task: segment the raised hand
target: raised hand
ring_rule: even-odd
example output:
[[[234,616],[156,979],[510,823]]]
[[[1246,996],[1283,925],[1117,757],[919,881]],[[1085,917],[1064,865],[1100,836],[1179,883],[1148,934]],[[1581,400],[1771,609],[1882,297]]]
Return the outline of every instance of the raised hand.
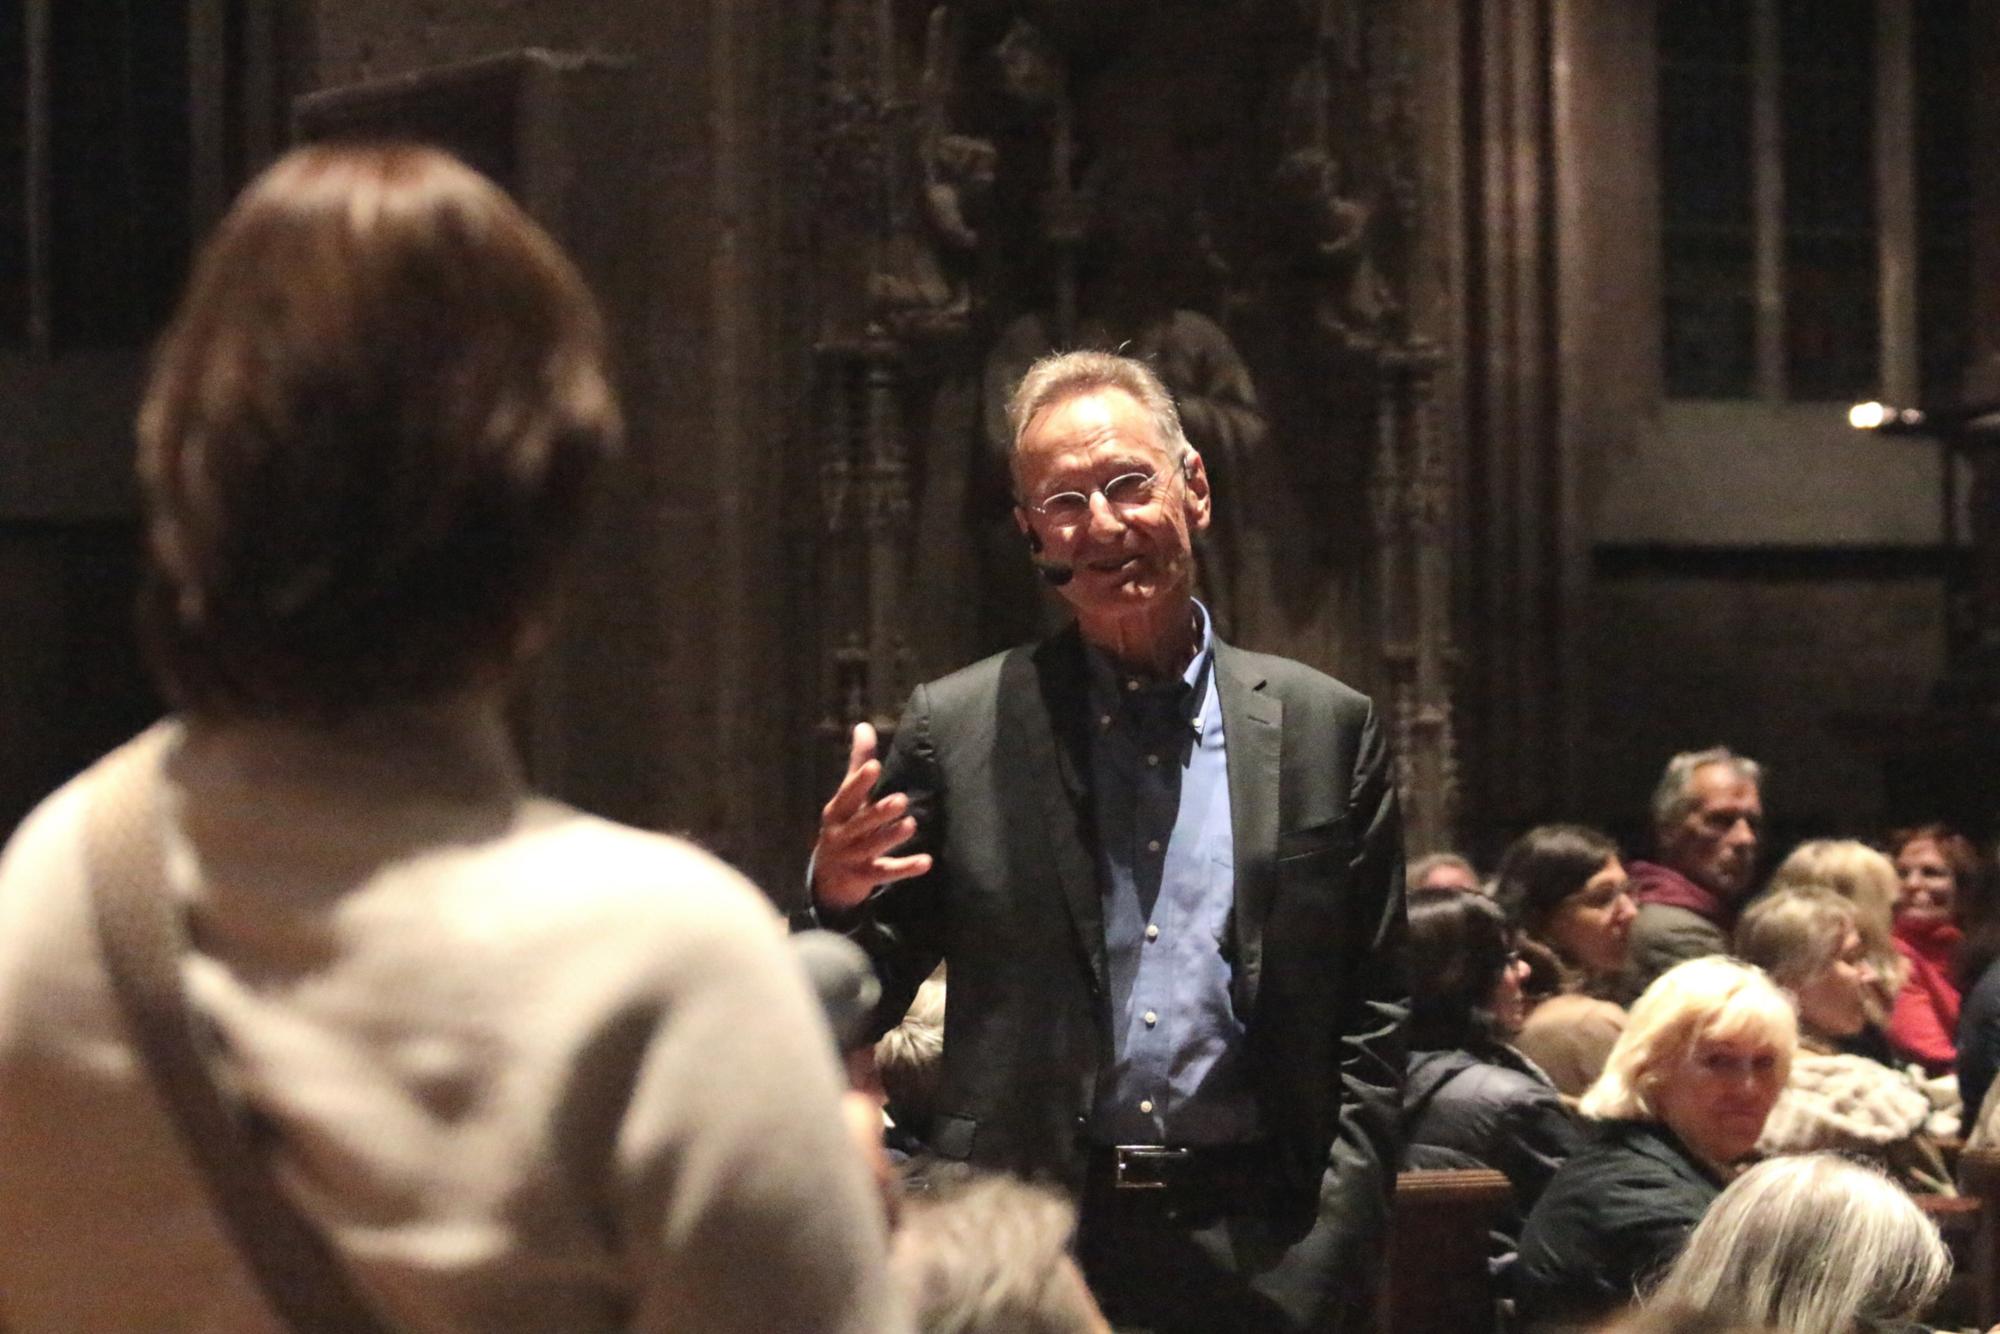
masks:
[[[876,886],[925,874],[932,868],[932,857],[926,853],[890,857],[890,851],[909,840],[918,829],[906,795],[897,792],[873,801],[868,798],[882,771],[876,756],[877,737],[872,725],[864,722],[854,727],[846,776],[823,810],[814,853],[813,895],[819,906],[839,911],[858,905]]]

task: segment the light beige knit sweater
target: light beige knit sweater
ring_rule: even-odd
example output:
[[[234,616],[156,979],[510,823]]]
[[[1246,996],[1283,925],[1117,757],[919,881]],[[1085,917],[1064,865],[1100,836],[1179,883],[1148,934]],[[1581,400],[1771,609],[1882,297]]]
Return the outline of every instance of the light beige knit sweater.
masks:
[[[769,906],[744,879],[686,843],[609,824],[524,793],[496,710],[468,706],[377,715],[334,733],[276,724],[176,728],[165,765],[171,891],[190,907],[198,948],[184,972],[195,1006],[221,1036],[227,1081],[278,1128],[277,1164],[286,1186],[339,1245],[366,1294],[396,1328],[432,1334],[568,1331],[875,1332],[899,1329],[882,1272],[883,1222],[863,1167],[842,1128],[834,1052]],[[0,1301],[11,1334],[262,1334],[276,1325],[218,1228],[124,1037],[90,931],[81,831],[94,777],[88,772],[39,807],[0,858]]]

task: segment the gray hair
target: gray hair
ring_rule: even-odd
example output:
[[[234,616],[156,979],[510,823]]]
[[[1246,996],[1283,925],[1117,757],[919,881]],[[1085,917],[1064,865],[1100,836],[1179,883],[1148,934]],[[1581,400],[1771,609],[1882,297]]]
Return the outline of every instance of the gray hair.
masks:
[[[1826,1152],[1773,1159],[1752,1168],[1723,1191],[1694,1230],[1683,1252],[1651,1296],[1649,1303],[1722,1313],[1791,1334],[1818,1334],[1822,1331],[1899,1331],[1918,1319],[1951,1276],[1951,1259],[1935,1227],[1903,1191],[1879,1172]]]
[[[1652,795],[1651,814],[1655,835],[1669,831],[1693,809],[1696,803],[1692,793],[1693,776],[1697,770],[1712,764],[1727,765],[1737,777],[1761,788],[1764,774],[1763,767],[1754,760],[1736,753],[1727,747],[1717,746],[1708,749],[1678,753],[1668,762]]]
[[[920,1334],[1091,1334],[1106,1328],[1068,1251],[1075,1224],[1075,1212],[1066,1200],[1046,1189],[1003,1176],[986,1176],[909,1200],[892,1244],[890,1270],[913,1310]]]
[[[1406,888],[1412,891],[1421,888],[1432,871],[1447,868],[1461,870],[1477,885],[1481,882],[1477,870],[1467,858],[1460,854],[1446,851],[1427,854],[1409,863],[1406,873]]]
[[[1151,415],[1160,444],[1173,456],[1184,461],[1194,451],[1185,434],[1173,396],[1152,366],[1138,359],[1104,351],[1085,349],[1042,356],[1028,368],[1006,404],[1011,449],[1016,449],[1027,426],[1043,410],[1074,395],[1095,390],[1118,389],[1129,395]]]

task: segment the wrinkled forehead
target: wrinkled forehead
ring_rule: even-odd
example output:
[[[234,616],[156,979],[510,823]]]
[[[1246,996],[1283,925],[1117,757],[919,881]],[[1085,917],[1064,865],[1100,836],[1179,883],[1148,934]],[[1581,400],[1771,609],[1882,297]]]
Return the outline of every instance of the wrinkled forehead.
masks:
[[[1025,425],[1010,459],[1016,484],[1026,492],[1035,481],[1088,476],[1110,469],[1156,470],[1170,458],[1150,413],[1126,391],[1113,387],[1081,389],[1060,397],[1043,407]]]
[[[1756,783],[1724,761],[1699,766],[1689,777],[1689,792],[1697,811],[1707,811],[1726,808],[1753,811],[1761,811],[1760,791]]]

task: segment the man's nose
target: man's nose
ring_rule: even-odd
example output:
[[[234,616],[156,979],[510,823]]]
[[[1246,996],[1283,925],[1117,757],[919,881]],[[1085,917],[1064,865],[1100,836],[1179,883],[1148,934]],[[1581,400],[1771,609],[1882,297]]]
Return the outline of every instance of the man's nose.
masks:
[[[1124,526],[1122,518],[1101,489],[1089,493],[1089,528],[1093,531],[1106,531],[1114,533]]]
[[[1756,830],[1747,818],[1740,817],[1731,825],[1728,837],[1733,843],[1754,845],[1757,840]]]

